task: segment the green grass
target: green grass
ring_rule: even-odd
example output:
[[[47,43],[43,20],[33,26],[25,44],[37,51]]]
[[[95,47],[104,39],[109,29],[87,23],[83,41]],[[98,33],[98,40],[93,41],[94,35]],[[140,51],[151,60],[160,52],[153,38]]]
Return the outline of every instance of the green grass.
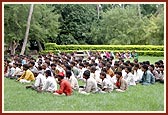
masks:
[[[73,95],[68,97],[64,96],[53,96],[52,94],[48,93],[38,93],[30,89],[26,89],[24,84],[19,83],[14,81],[10,79],[4,78],[4,111],[163,111],[164,109],[164,86],[163,84],[157,83],[155,85],[147,86],[143,86],[139,84],[137,86],[131,87],[124,93],[119,93],[115,91],[111,93],[103,94],[93,94],[86,96],[87,95],[78,94],[80,93],[76,92],[75,91]]]
[[[146,61],[150,61],[151,64],[153,64],[157,61],[162,60],[164,60],[164,57],[158,57],[144,56],[139,56],[138,61],[141,62]],[[132,62],[133,62],[133,58],[129,60],[131,61]],[[118,60],[118,59],[117,58],[117,60]],[[126,60],[125,59],[125,61],[126,61]]]
[[[37,92],[30,89],[25,88],[26,84],[22,84],[10,79],[4,78],[4,111],[113,111],[147,111],[164,111],[164,85],[159,83],[157,83],[153,85],[147,86],[143,86],[139,84],[136,86],[129,87],[127,91],[124,93],[119,93],[115,91],[111,93],[103,94],[91,94],[87,96],[85,95],[79,94],[78,92],[74,92],[73,95],[68,97],[64,96],[55,96],[49,93],[37,93]],[[139,60],[142,61],[148,60],[149,58],[151,63],[157,61],[161,59],[163,59],[163,57],[139,57]],[[83,84],[80,80],[78,84]]]

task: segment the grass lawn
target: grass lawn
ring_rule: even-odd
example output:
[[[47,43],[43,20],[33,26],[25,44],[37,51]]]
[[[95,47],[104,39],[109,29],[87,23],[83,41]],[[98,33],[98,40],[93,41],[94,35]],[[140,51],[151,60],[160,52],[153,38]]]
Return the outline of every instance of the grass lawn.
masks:
[[[159,83],[154,84],[156,85],[147,86],[143,86],[139,84],[137,86],[131,87],[130,86],[126,93],[120,93],[113,91],[112,93],[102,94],[91,94],[87,96],[86,95],[78,94],[80,93],[76,92],[75,91],[73,95],[68,97],[64,96],[55,96],[49,93],[38,93],[30,89],[26,89],[24,84],[22,84],[10,79],[4,78],[4,110],[7,111],[164,111],[164,85]]]
[[[157,61],[162,60],[164,60],[164,57],[158,57],[144,56],[139,56],[138,61],[141,62],[146,61],[150,61],[151,64],[153,64]],[[133,62],[133,58],[129,60],[131,61],[132,62]],[[117,58],[116,60],[118,60]],[[125,59],[125,61],[126,61],[126,60]]]
[[[38,93],[30,89],[26,89],[24,84],[19,83],[14,80],[8,79],[9,78],[4,78],[4,94],[3,92],[4,98],[4,103],[3,108],[4,106],[4,111],[58,111],[110,111],[112,112],[115,111],[121,112],[119,111],[164,111],[165,106],[164,103],[164,84],[157,83],[153,85],[147,86],[143,86],[139,84],[136,86],[130,86],[126,92],[124,93],[119,93],[115,91],[111,93],[103,94],[96,94],[84,95],[77,93],[79,92],[74,92],[73,95],[68,97],[64,96],[55,96],[49,93]],[[153,63],[154,62],[164,58],[162,57],[153,60]],[[82,84],[82,81],[78,83]],[[146,59],[151,59],[149,58],[143,58]]]

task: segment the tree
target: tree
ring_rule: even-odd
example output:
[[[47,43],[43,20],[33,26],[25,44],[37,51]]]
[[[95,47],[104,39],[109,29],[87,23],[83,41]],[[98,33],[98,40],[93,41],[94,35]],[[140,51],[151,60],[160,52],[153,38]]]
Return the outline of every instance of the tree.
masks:
[[[91,26],[94,20],[98,20],[97,19],[96,5],[82,4],[67,4],[62,6],[59,12],[61,13],[60,24],[60,32],[57,38],[56,43],[59,44],[90,44],[92,43],[91,34]]]
[[[30,24],[33,11],[34,4],[31,4],[30,6],[29,17],[28,15],[27,26],[25,36],[22,48],[20,55],[23,55],[24,54],[27,42],[29,33]]]
[[[28,8],[28,5],[18,4],[17,5],[13,4],[5,4],[4,7],[4,42],[5,42],[7,46],[8,46],[10,47],[6,48],[10,50],[10,54],[15,54],[15,50],[18,46],[19,45],[19,41],[23,39],[25,31],[26,24],[26,20]]]
[[[50,42],[54,41],[54,38],[57,37],[59,24],[58,20],[59,16],[56,12],[52,11],[54,10],[52,5],[46,4],[37,4],[36,6],[35,4],[33,15],[32,13],[31,26],[29,33],[29,38],[26,45],[26,49],[28,49],[31,40],[32,41],[37,42],[38,47],[42,50],[42,48],[40,48],[42,43]],[[27,4],[5,4],[4,7],[4,41],[7,46],[9,46],[8,48],[11,52],[11,54],[15,54],[15,50],[16,48],[19,53],[21,50],[20,44],[21,46],[24,39],[27,17],[28,17],[29,5]]]

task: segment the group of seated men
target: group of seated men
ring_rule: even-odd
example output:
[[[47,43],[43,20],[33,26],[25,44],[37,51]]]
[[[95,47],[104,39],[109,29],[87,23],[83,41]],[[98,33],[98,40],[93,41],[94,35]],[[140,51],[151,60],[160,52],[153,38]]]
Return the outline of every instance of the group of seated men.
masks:
[[[21,56],[15,55],[11,56],[11,60],[4,60],[4,71],[5,77],[12,79],[16,79],[16,81],[23,83],[30,83],[34,81],[32,85],[27,85],[26,88],[30,88],[39,92],[49,92],[54,94],[52,95],[64,95],[69,96],[73,94],[73,91],[77,91],[82,94],[99,93],[109,93],[113,91],[124,92],[131,86],[136,86],[137,84],[148,85],[153,84],[156,82],[164,83],[164,64],[162,60],[160,60],[151,65],[149,61],[139,62],[135,58],[133,62],[127,61],[121,58],[116,61],[113,56],[106,57],[101,55],[102,54],[95,52],[97,53],[90,53],[90,57],[86,59],[80,58],[76,61],[74,54],[61,53],[58,55],[51,54],[43,55],[39,55],[36,59],[30,56]],[[84,82],[85,85],[81,86],[79,85],[78,81]],[[57,88],[57,84],[59,84],[59,88]]]

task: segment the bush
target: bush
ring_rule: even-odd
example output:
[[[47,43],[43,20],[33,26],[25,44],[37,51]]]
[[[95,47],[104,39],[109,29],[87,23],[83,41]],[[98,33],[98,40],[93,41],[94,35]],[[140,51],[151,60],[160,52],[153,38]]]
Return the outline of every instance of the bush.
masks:
[[[164,51],[164,46],[160,46],[148,45],[57,45],[54,43],[46,43],[45,46],[45,50],[112,50],[110,51],[118,50],[122,50],[126,51],[128,50],[132,51],[134,50],[139,51],[137,50],[146,51]]]
[[[135,51],[137,52],[139,56],[156,56],[157,57],[164,56],[164,51]],[[78,51],[76,50],[46,50],[39,53],[42,54],[46,54],[50,52],[54,53],[55,54],[59,53],[60,52],[70,53]],[[115,51],[107,50],[92,50],[92,52],[103,51],[107,51],[115,53],[114,54],[118,52],[124,52],[124,50],[113,50]],[[82,50],[85,51],[89,51],[87,50]]]

